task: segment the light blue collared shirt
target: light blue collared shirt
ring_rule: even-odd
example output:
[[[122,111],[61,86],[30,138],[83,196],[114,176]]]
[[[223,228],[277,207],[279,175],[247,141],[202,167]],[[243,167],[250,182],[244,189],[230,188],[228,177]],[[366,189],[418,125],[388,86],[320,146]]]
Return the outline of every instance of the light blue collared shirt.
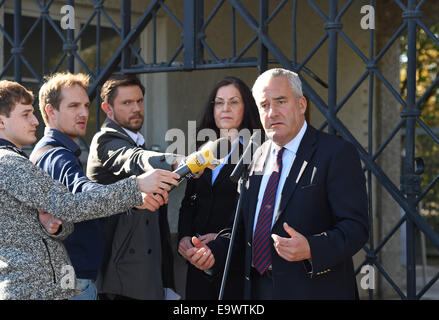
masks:
[[[297,135],[289,142],[284,146],[286,150],[284,152],[282,156],[282,170],[276,195],[274,211],[272,225],[273,226],[280,202],[280,196],[282,192],[284,185],[296,156],[297,151],[303,137],[306,131],[307,127],[307,122],[305,121],[302,127]],[[257,204],[254,221],[253,231],[255,230],[261,205],[266,187],[268,183],[270,177],[273,170],[273,167],[276,162],[276,158],[277,150],[279,150],[280,146],[278,146],[273,142],[272,142],[266,165],[264,171],[259,191]]]
[[[216,167],[216,168],[212,170],[212,179],[211,181],[212,185],[213,185],[220,172],[228,160],[232,153],[238,145],[239,144],[235,141],[238,139],[239,143],[243,144],[243,140],[242,137],[239,137],[234,140],[231,145],[232,145],[232,148],[230,152],[224,159],[221,164]]]

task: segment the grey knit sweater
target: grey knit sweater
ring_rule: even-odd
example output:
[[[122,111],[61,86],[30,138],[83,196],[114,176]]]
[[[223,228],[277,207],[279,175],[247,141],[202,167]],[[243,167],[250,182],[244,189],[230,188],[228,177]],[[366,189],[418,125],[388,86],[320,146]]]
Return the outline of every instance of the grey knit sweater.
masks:
[[[65,299],[74,295],[74,291],[69,284],[68,272],[73,269],[64,247],[61,241],[72,231],[69,222],[73,223],[111,215],[141,204],[142,198],[138,185],[134,177],[122,180],[117,183],[105,186],[92,192],[85,192],[72,195],[64,185],[54,180],[24,157],[12,151],[0,148],[0,300],[7,299]],[[40,224],[38,217],[37,208],[50,213],[64,221],[62,231],[58,236],[49,235]]]

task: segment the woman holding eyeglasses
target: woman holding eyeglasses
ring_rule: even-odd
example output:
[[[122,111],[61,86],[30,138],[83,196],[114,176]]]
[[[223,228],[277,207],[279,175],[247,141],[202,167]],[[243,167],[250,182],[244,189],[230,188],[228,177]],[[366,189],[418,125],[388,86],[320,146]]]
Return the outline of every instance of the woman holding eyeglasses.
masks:
[[[179,237],[179,244],[178,251],[184,258],[186,250],[193,247],[191,239],[194,235],[202,242],[207,243],[215,239],[218,233],[233,221],[238,196],[237,184],[232,182],[229,177],[235,166],[237,157],[233,157],[229,153],[227,163],[212,170],[207,169],[199,179],[194,179],[187,182],[186,192],[181,204],[178,227]],[[262,126],[254,99],[248,86],[240,79],[233,77],[226,77],[218,82],[211,91],[206,103],[205,108],[197,133],[204,129],[211,129],[216,133],[216,137],[227,136],[238,153],[242,152],[242,143],[238,141],[237,133],[243,129],[248,129],[251,135],[254,130],[262,130]],[[186,300],[214,300],[218,299],[222,278],[222,274],[210,276],[188,263],[186,283]],[[242,279],[234,279],[233,264],[232,262],[224,295],[225,299],[242,299],[241,290]],[[197,147],[203,143],[201,141]]]

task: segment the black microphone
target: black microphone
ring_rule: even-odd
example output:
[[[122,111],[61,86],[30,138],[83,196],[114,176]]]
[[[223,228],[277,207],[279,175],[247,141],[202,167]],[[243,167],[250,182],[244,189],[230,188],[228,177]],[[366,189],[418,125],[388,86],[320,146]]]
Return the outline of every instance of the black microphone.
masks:
[[[240,159],[230,176],[230,179],[235,183],[237,183],[241,177],[243,170],[245,165],[250,163],[252,159],[254,151],[261,145],[261,130],[256,130],[250,138],[249,142],[246,147]]]

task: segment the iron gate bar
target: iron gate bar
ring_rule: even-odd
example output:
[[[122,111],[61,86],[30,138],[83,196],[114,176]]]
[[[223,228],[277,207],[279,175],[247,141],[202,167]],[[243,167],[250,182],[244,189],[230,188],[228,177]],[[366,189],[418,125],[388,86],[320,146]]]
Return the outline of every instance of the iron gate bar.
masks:
[[[399,1],[401,0],[394,0],[395,3],[399,6],[400,6],[400,7],[403,11],[407,10],[407,8],[404,4]]]
[[[255,35],[245,47],[241,50],[239,54],[232,59],[232,62],[236,62],[242,58],[242,57],[249,49],[258,39],[257,35]]]
[[[88,73],[93,76],[93,75],[88,68],[84,62],[80,58],[77,54],[76,52],[78,48],[75,42],[74,41],[74,30],[71,28],[67,28],[66,33],[67,42],[65,44],[64,42],[63,50],[66,51],[67,55],[67,69],[69,72],[74,73],[74,59],[76,58],[81,65],[83,66],[87,73]],[[72,7],[74,7],[74,0],[66,0],[66,4]]]
[[[338,8],[338,0],[330,1],[329,18],[324,25],[324,27],[327,32],[329,36],[329,55],[328,82],[329,86],[328,91],[328,115],[332,118],[336,116],[337,98],[337,79],[338,39],[338,30],[342,29],[342,24],[337,21],[336,20]],[[328,134],[336,134],[335,130],[328,122]]]
[[[236,55],[236,41],[237,43],[236,36],[236,13],[234,8],[232,6],[231,8],[231,14],[232,32],[232,57],[234,58]]]
[[[292,61],[293,59],[292,64],[293,68],[296,68],[296,66],[298,58],[297,53],[297,39],[295,30],[297,30],[297,7],[298,3],[297,0],[293,0],[292,13]]]
[[[416,103],[416,107],[419,108],[422,103],[429,98],[433,94],[433,90],[439,85],[439,75],[437,75],[436,78],[426,91],[422,96]]]
[[[310,52],[304,59],[296,68],[297,71],[300,71],[309,61],[314,55],[322,46],[329,37],[328,33],[325,33],[315,46],[313,48]]]
[[[88,91],[89,96],[91,100],[96,96],[96,91],[97,87],[105,81],[111,74],[115,70],[118,63],[120,59],[120,55],[125,46],[133,42],[138,37],[145,27],[152,19],[153,13],[160,8],[160,4],[158,0],[151,0],[151,4],[149,6],[144,12],[139,19],[136,24],[122,41],[110,60],[102,71],[91,85]]]
[[[268,33],[268,27],[266,23],[268,16],[268,0],[259,0],[259,33],[264,33],[264,34]],[[265,72],[268,68],[268,50],[263,43],[264,42],[259,38],[258,47],[258,68],[259,74]]]
[[[407,299],[407,297],[397,285],[390,276],[385,270],[381,264],[377,262],[374,263],[374,264],[380,272],[380,273],[387,281],[403,300]]]
[[[121,34],[122,38],[126,37],[129,32],[131,28],[131,0],[122,0],[121,7],[121,23],[122,21]],[[121,69],[125,69],[130,67],[131,63],[130,58],[130,53],[129,48],[125,48],[121,53]]]
[[[414,204],[416,200],[416,192],[414,189],[416,186],[414,167],[415,137],[414,133],[415,129],[415,123],[416,113],[409,113],[406,118],[406,153],[401,180],[401,187],[406,196],[408,205],[415,215],[417,215],[416,208]],[[417,53],[416,49],[417,39],[416,31],[417,27],[415,17],[407,13],[411,11],[404,11],[403,16],[407,22],[408,40],[408,45],[407,82],[407,102],[404,111],[419,111],[415,108],[416,100],[416,71]],[[415,239],[415,227],[412,220],[409,218],[406,222],[406,241],[407,263],[407,295],[408,299],[414,299],[416,296],[416,288],[415,249],[414,245]],[[413,10],[416,8],[416,0],[408,0],[407,10]]]
[[[278,5],[264,21],[267,26],[276,16],[286,4],[289,1],[287,0],[282,0]]]
[[[393,44],[396,40],[398,40],[402,32],[406,29],[407,25],[408,24],[404,21],[403,23],[397,30],[386,44],[382,50],[378,53],[373,61],[375,62],[375,65],[377,63]]]
[[[340,21],[343,16],[348,10],[352,4],[353,4],[354,0],[349,0],[345,5],[338,13],[336,19],[336,21]]]
[[[369,77],[371,73],[370,71],[366,71],[355,84],[349,91],[339,104],[337,106],[334,113],[334,116],[338,114],[338,113],[349,99],[356,91],[361,85],[367,77]],[[319,130],[323,130],[327,125],[328,123],[326,119],[321,126],[320,125]]]
[[[308,4],[313,8],[316,13],[318,13],[324,22],[327,22],[329,19],[321,10],[312,0],[307,0]],[[329,0],[331,1],[333,0]]]
[[[391,133],[387,136],[385,140],[379,147],[372,156],[372,160],[375,161],[377,158],[385,148],[391,141],[403,126],[405,122],[403,121],[405,120],[401,119],[397,126],[393,129]],[[372,155],[372,151],[368,153]],[[373,143],[369,144],[372,145],[372,144]]]
[[[184,14],[184,49],[185,47],[184,54],[184,69],[193,69],[196,63],[195,58],[196,46],[197,48],[196,41],[196,32],[195,28],[196,14],[197,10],[196,9],[196,0],[192,0],[185,2],[189,7],[185,7]]]
[[[377,76],[399,103],[400,104],[404,107],[406,107],[406,103],[399,94],[392,86],[382,74],[377,70],[374,71],[374,72]]]
[[[420,291],[416,296],[416,299],[421,299],[424,294],[430,289],[432,285],[434,285],[437,280],[439,279],[439,271]]]
[[[372,171],[367,169],[367,181],[368,203],[368,216],[370,225],[369,230],[369,248],[370,252],[366,250],[366,257],[365,262],[369,262],[371,266],[376,265],[377,259],[375,244],[374,230],[373,203]],[[376,64],[374,64],[374,68],[368,68],[369,78],[369,99],[368,122],[368,153],[373,154],[373,118],[374,96],[374,71],[376,68]],[[375,49],[374,42],[375,38],[374,29],[370,29],[369,34],[369,61],[373,60]],[[374,300],[373,288],[369,287],[368,291],[370,300]],[[373,8],[375,8],[374,0],[371,0],[369,4]],[[342,12],[338,15],[344,15],[343,9]]]
[[[417,206],[419,203],[431,189],[436,183],[439,179],[439,173],[429,184],[426,188],[419,196],[415,203]]]
[[[439,39],[424,25],[421,20],[417,19],[416,20],[417,24],[421,27],[432,40],[438,45],[439,45]]]
[[[425,3],[425,0],[422,0],[417,4],[416,9],[417,10],[419,10],[421,6]]]
[[[403,215],[393,227],[387,234],[380,242],[376,247],[374,252],[377,253],[383,248],[390,239],[398,230],[401,226],[407,219],[407,215]]]
[[[46,49],[47,43],[46,39],[47,29],[47,24],[45,18],[44,18],[47,13],[48,15],[48,11],[47,11],[43,13],[40,9],[40,17],[42,18],[41,22],[42,34],[42,57],[46,57]],[[43,75],[47,73],[47,70],[46,59],[43,58],[42,61],[42,72],[41,72]],[[45,6],[46,2],[46,0],[43,1],[43,6]]]
[[[21,60],[21,54],[23,50],[20,45],[21,41],[20,42],[21,32],[21,19],[22,17],[21,0],[14,0],[14,9],[16,12],[14,15],[14,44],[13,48],[11,52],[14,57],[14,78],[16,82],[21,82],[22,78],[21,71],[22,71]]]
[[[425,131],[438,145],[439,143],[439,138],[428,126],[422,119],[418,118],[416,120],[417,122]]]

